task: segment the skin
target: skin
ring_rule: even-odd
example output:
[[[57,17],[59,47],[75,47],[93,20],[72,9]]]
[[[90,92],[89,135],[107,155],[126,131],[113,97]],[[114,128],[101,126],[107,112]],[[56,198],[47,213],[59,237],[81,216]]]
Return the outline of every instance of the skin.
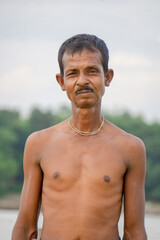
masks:
[[[44,240],[52,239],[57,240],[119,240],[118,225],[118,221],[120,216],[122,204],[122,198],[124,195],[124,233],[123,240],[147,240],[144,225],[144,204],[145,156],[145,150],[143,142],[138,138],[125,132],[106,120],[101,130],[98,134],[91,136],[82,136],[71,129],[68,119],[63,122],[55,126],[32,134],[27,140],[24,153],[24,184],[22,192],[20,208],[17,220],[13,230],[12,240],[28,240],[37,237],[37,223],[39,208],[41,203],[44,218],[41,239]],[[113,72],[110,68],[105,74],[102,66],[101,55],[98,50],[94,52],[85,49],[80,53],[76,53],[72,55],[64,53],[63,59],[64,73],[64,77],[57,73],[56,78],[63,91],[66,91],[68,97],[71,101],[72,107],[72,115],[71,120],[73,125],[78,129],[86,132],[94,131],[99,128],[102,121],[101,108],[101,101],[106,87],[108,87],[113,77]]]

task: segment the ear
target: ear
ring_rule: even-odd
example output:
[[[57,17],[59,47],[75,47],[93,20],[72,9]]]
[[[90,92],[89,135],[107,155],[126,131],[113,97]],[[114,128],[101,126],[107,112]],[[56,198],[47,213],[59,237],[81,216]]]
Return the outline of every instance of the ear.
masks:
[[[113,78],[114,74],[113,70],[112,69],[108,69],[108,70],[105,74],[105,85],[107,88],[110,84]]]
[[[65,91],[65,87],[63,78],[61,74],[56,74],[56,79],[58,83],[61,87],[62,91]]]

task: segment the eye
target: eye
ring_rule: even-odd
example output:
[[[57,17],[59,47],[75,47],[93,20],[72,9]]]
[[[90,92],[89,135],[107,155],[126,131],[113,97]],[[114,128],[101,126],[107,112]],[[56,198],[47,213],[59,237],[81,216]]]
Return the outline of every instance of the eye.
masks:
[[[94,73],[98,71],[94,69],[95,70],[90,70],[91,73]]]
[[[74,70],[73,72],[70,72],[65,75],[67,76],[75,76],[77,74]]]
[[[89,71],[88,69],[88,74],[95,74],[99,71],[96,69],[90,69]]]

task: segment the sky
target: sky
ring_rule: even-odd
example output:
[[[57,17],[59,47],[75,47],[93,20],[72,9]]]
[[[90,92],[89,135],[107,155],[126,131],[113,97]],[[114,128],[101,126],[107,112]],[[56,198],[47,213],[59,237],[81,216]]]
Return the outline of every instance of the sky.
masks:
[[[0,108],[7,108],[20,110],[24,115],[29,113],[32,108],[36,106],[45,109],[56,109],[65,104],[70,105],[65,92],[62,92],[56,80],[55,76],[59,71],[57,60],[58,49],[67,38],[79,33],[86,33],[93,34],[103,39],[106,43],[109,49],[110,58],[109,65],[114,71],[114,77],[110,87],[106,89],[102,105],[103,109],[111,113],[115,113],[127,110],[134,115],[141,115],[149,122],[160,121],[160,29],[159,25],[160,21],[160,0],[83,0],[79,1],[75,0],[0,0]]]

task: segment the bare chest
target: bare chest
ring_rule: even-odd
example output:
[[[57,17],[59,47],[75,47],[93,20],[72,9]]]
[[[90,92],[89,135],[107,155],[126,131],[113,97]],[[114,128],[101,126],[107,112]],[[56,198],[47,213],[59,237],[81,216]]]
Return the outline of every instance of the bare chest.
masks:
[[[67,141],[55,141],[48,145],[44,151],[42,157],[41,165],[44,175],[44,181],[53,188],[58,191],[63,190],[70,188],[79,183],[89,185],[105,188],[116,184],[123,179],[123,176],[126,170],[123,157],[118,150],[114,144],[110,141],[103,141],[103,139],[95,140],[94,138],[86,139],[83,136],[82,139],[70,139]]]

